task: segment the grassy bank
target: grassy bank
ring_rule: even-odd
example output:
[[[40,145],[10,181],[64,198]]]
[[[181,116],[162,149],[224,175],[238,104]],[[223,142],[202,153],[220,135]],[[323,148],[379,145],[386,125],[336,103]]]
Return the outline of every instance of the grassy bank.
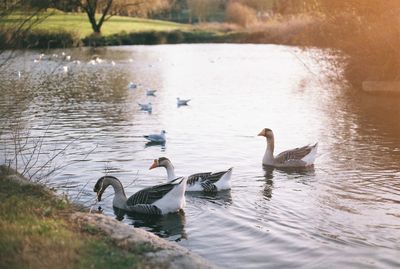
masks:
[[[52,192],[38,185],[25,184],[21,185],[15,181],[7,179],[4,174],[0,173],[0,222],[0,268],[123,268],[136,268],[140,260],[141,254],[149,250],[147,245],[143,245],[129,251],[124,250],[117,247],[93,226],[80,226],[69,221],[69,215],[76,210],[67,200],[56,198]]]
[[[92,35],[92,30],[85,14],[65,13],[51,11],[42,15],[46,18],[30,30],[22,33],[17,43],[13,44],[8,48],[38,48],[42,49],[81,46],[135,45],[140,44],[150,45],[155,44],[200,43],[269,43],[295,45],[299,44],[300,37],[306,29],[310,29],[310,20],[296,19],[271,20],[271,22],[245,28],[233,25],[217,23],[213,24],[195,25],[180,24],[171,22],[115,16],[104,24],[101,35]],[[7,47],[7,35],[11,35],[13,31],[5,31],[13,26],[18,19],[18,16],[12,16],[0,22],[0,46]]]
[[[62,31],[74,33],[77,37],[82,38],[88,36],[93,32],[86,13],[65,13],[60,11],[50,10],[41,15],[43,17],[43,21],[32,27],[32,31],[51,32],[58,32]],[[123,31],[130,32],[157,31],[183,30],[189,27],[188,25],[165,21],[118,16],[113,16],[106,22],[104,24],[102,28],[102,35],[106,36],[118,33]],[[0,22],[0,26],[11,26],[21,19],[21,17],[17,15],[13,15],[6,18]]]

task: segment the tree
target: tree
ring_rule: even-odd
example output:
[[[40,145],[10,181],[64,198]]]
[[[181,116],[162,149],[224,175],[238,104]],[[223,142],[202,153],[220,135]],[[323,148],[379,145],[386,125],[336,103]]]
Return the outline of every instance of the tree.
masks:
[[[190,13],[196,16],[199,22],[201,22],[205,21],[206,17],[212,13],[213,11],[217,10],[221,3],[221,0],[187,0],[187,4],[189,9],[190,9]]]
[[[84,0],[82,1],[77,1],[78,6],[82,8],[86,13],[93,30],[95,34],[100,34],[101,28],[104,22],[109,19],[112,15],[107,16],[108,13],[113,3],[113,0],[103,0],[105,1],[97,0]],[[100,19],[96,21],[96,13],[99,9],[100,13]]]
[[[321,36],[320,38],[327,46],[345,54],[344,63],[344,73],[346,77],[351,83],[357,87],[361,87],[363,81],[380,80],[390,81],[395,80],[400,81],[400,52],[398,49],[400,45],[400,30],[399,26],[400,1],[396,0],[349,0],[343,1],[321,0],[315,0],[316,14],[322,14],[323,23],[320,27]]]
[[[95,34],[100,34],[103,24],[113,16],[116,15],[132,15],[147,14],[152,11],[157,9],[162,8],[168,4],[168,0],[64,0],[64,4],[65,6],[65,1],[70,4],[71,2],[75,7],[79,8],[84,11],[87,15],[90,23]],[[96,14],[100,15],[98,19],[96,19]],[[69,7],[70,9],[70,5],[66,5]]]
[[[37,0],[5,0],[0,2],[0,22],[2,21],[7,22],[7,27],[0,28],[0,55],[4,53],[6,50],[18,48],[26,35],[31,29],[32,27],[41,22],[53,13],[43,13],[53,2],[50,0],[45,0],[41,1]],[[7,57],[3,57],[0,61],[0,70],[13,56],[13,52],[7,54]]]

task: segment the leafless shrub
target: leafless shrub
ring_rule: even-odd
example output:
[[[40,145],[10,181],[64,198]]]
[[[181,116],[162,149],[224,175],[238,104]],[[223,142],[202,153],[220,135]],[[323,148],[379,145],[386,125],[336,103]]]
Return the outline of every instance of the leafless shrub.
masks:
[[[227,21],[237,24],[243,27],[246,27],[257,22],[257,18],[256,11],[253,9],[241,3],[237,2],[230,2],[227,7],[226,11],[226,15]]]

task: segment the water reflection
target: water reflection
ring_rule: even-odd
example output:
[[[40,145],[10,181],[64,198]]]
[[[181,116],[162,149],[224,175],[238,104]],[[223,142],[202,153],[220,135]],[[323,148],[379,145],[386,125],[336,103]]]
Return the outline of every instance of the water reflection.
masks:
[[[186,192],[186,196],[189,197],[193,197],[198,199],[202,199],[214,204],[221,205],[231,205],[233,202],[230,190],[225,190],[221,191],[208,193],[206,192]]]
[[[179,241],[183,239],[187,239],[187,235],[185,231],[186,218],[185,217],[185,212],[181,210],[175,213],[171,213],[164,215],[159,216],[157,215],[152,215],[140,214],[131,212],[127,212],[123,210],[114,207],[114,213],[117,219],[121,221],[126,217],[134,227],[141,227],[161,237],[165,238],[169,238],[170,240]]]
[[[166,149],[166,142],[156,142],[152,141],[150,142],[146,142],[145,144],[145,148],[151,147],[155,147],[159,146],[160,147],[162,152],[164,152]]]
[[[164,171],[148,173],[148,162],[158,156],[160,149],[173,158],[179,174],[188,175],[206,168],[216,172],[228,164],[235,167],[231,191],[212,194],[188,193],[185,214],[159,217],[116,215],[119,219],[155,232],[172,240],[183,239],[180,243],[219,265],[231,268],[309,268],[330,267],[365,268],[373,264],[383,269],[398,266],[400,194],[399,173],[400,153],[400,109],[398,98],[372,96],[333,86],[324,80],[323,61],[316,63],[309,56],[315,51],[300,51],[295,48],[269,45],[192,45],[104,48],[93,51],[82,49],[66,51],[72,62],[50,59],[33,64],[37,52],[22,53],[6,71],[0,73],[0,126],[16,122],[32,131],[31,136],[46,134],[41,153],[52,152],[73,140],[77,141],[62,158],[63,163],[75,162],[53,178],[59,183],[72,182],[80,189],[86,189],[87,176],[100,177],[109,162],[122,180],[138,170],[134,186],[126,178],[127,193],[164,181]],[[277,151],[316,141],[321,142],[315,168],[308,170],[267,168],[260,170],[260,160],[265,150],[264,142],[251,138],[266,122],[278,135]],[[170,131],[168,145],[145,143],[143,136],[161,127]],[[176,96],[192,97],[196,104],[176,109]],[[154,104],[152,115],[139,110],[136,102],[150,102]],[[113,216],[112,202],[104,203],[104,213]],[[157,89],[157,97],[146,96],[146,88]],[[133,91],[126,88],[130,80],[140,85]],[[93,53],[105,61],[92,64]],[[6,156],[9,149],[2,144],[0,156]],[[82,191],[82,201],[94,198]],[[63,65],[68,65],[68,76],[63,71]],[[304,56],[301,63],[294,54]],[[87,157],[84,153],[94,149]],[[288,255],[297,258],[288,260]]]

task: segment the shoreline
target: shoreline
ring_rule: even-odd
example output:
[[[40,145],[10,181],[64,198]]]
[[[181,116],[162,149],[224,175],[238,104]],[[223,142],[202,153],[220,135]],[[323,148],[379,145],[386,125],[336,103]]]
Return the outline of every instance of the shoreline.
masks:
[[[123,252],[121,255],[136,255],[136,263],[133,268],[150,268],[215,269],[219,268],[207,260],[174,242],[170,242],[140,228],[133,227],[120,222],[112,217],[96,213],[88,213],[70,205],[64,205],[68,209],[63,208],[61,214],[54,213],[55,209],[52,208],[48,209],[46,204],[46,208],[50,212],[39,216],[38,225],[47,221],[55,222],[60,221],[59,215],[62,215],[67,224],[66,226],[74,236],[78,233],[77,237],[86,238],[86,236],[105,239],[106,244],[110,244],[111,248]],[[21,189],[28,188],[27,195],[33,195],[29,198],[36,199],[45,198],[45,200],[54,199],[56,204],[63,199],[52,192],[45,186],[29,181],[21,176],[18,172],[4,165],[0,165],[0,181],[10,183],[13,189]],[[12,236],[8,235],[7,239],[0,235],[0,245],[12,245],[14,242]],[[3,219],[0,226],[2,233],[6,234],[4,230],[7,230],[7,223],[10,227],[15,223],[7,222],[7,217]],[[25,201],[26,197],[13,197],[8,193],[0,193],[0,197],[5,196],[5,200],[18,198]],[[29,230],[32,224],[24,222],[17,228],[23,231]],[[34,229],[33,236],[36,237],[42,236],[41,232]],[[15,255],[15,259],[19,260],[19,253],[14,249],[11,255]],[[14,214],[14,212],[6,212],[2,211],[1,215]],[[68,268],[75,268],[72,264],[63,264]],[[4,264],[3,260],[0,264],[11,267],[15,264]],[[36,261],[24,260],[30,265]],[[6,251],[0,251],[0,257],[5,254]],[[48,247],[57,249],[57,246],[50,245]],[[131,268],[133,265],[127,264],[126,268]],[[50,234],[53,227],[48,227]],[[52,242],[51,238],[45,238]],[[13,215],[10,219],[16,218]],[[3,202],[7,205],[7,200]],[[81,259],[88,257],[78,257]],[[50,197],[42,197],[48,195]],[[32,236],[31,232],[28,236]]]

